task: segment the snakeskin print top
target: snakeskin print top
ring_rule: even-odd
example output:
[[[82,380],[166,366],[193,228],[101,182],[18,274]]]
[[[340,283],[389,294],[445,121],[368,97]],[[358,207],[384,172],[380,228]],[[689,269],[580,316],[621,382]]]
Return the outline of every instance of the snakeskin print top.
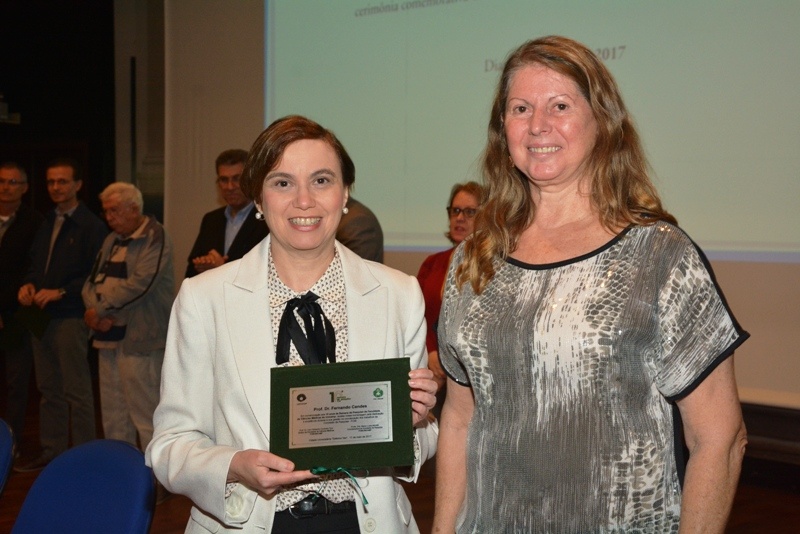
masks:
[[[478,297],[466,283],[459,293],[452,276],[463,255],[459,247],[450,269],[439,326],[440,356],[444,369],[454,380],[473,389],[476,404],[467,442],[467,491],[459,522],[458,533],[513,532],[678,532],[683,464],[681,447],[675,447],[679,424],[674,401],[687,394],[748,337],[730,313],[703,254],[681,229],[666,223],[630,227],[599,249],[571,260],[545,265],[531,265],[510,259],[500,263],[494,278]]]

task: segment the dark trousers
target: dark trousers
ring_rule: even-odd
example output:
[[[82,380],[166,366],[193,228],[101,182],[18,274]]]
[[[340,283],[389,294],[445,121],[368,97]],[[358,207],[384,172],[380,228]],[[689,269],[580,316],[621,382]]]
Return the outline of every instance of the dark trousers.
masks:
[[[21,324],[9,317],[4,323],[4,328],[0,336],[0,351],[3,355],[5,371],[5,388],[7,400],[7,408],[5,417],[14,432],[17,446],[21,443],[24,426],[28,397],[30,377],[33,366],[33,358],[30,340],[30,334]]]
[[[88,329],[82,318],[50,319],[42,338],[31,337],[37,386],[41,394],[40,409],[40,439],[44,457],[52,458],[68,449],[70,434],[73,447],[96,438],[93,389],[87,351]]]

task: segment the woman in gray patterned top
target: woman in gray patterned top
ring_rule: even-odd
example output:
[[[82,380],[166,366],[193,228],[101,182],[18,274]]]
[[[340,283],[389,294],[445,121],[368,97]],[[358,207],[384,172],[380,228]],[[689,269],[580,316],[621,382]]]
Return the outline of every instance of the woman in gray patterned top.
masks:
[[[440,430],[434,532],[454,532],[722,532],[732,504],[746,441],[734,376],[732,353],[747,337],[729,311],[704,256],[663,207],[649,178],[643,150],[613,77],[588,48],[564,37],[546,37],[525,43],[508,58],[493,103],[484,166],[489,198],[477,218],[475,234],[458,249],[450,269],[439,326],[440,358],[449,380]]]

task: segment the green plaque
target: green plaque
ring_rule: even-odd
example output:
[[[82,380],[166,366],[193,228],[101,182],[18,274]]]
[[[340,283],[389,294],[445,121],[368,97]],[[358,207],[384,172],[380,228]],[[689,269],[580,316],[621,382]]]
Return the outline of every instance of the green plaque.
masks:
[[[386,359],[303,366],[286,366],[271,369],[271,399],[270,452],[293,461],[297,469],[331,469],[342,468],[353,470],[414,465],[412,414],[408,374],[410,370],[410,358]]]

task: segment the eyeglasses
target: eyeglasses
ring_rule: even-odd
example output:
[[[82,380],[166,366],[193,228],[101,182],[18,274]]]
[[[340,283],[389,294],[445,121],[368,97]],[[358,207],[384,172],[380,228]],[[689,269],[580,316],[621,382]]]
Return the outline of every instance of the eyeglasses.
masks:
[[[104,216],[117,216],[124,212],[133,207],[131,203],[122,203],[122,204],[104,209],[103,208],[102,212]]]
[[[450,218],[455,218],[462,214],[468,219],[472,219],[476,216],[478,209],[474,208],[465,208],[451,207],[447,207],[446,209]]]
[[[218,177],[216,181],[219,185],[240,185],[240,176],[231,176],[233,177],[222,176]]]
[[[4,180],[6,179],[0,179],[0,186],[8,185],[12,187],[19,185],[25,184],[27,182],[23,181],[14,179]]]
[[[60,186],[64,186],[68,184],[73,182],[75,180],[59,179],[47,179],[46,183],[48,187],[52,187],[57,185]]]

